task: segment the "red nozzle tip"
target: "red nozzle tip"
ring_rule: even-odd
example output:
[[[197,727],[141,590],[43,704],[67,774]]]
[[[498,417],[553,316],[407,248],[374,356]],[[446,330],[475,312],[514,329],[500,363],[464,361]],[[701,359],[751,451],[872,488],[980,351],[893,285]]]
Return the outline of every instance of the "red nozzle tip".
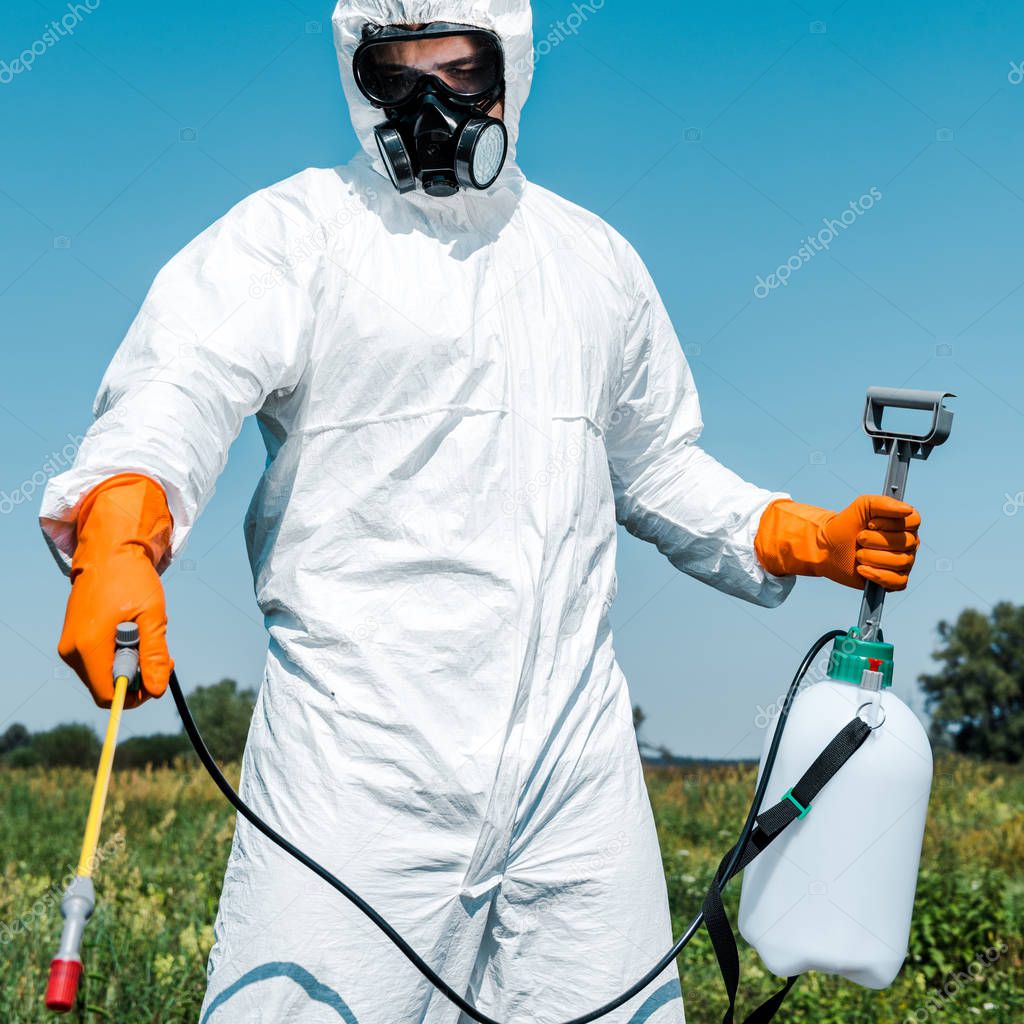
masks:
[[[50,974],[45,997],[45,1004],[48,1009],[57,1013],[65,1013],[70,1011],[75,1001],[79,982],[82,971],[82,963],[77,960],[55,959],[50,964]]]
[[[882,663],[882,659],[869,658],[869,667],[871,671],[876,672],[880,671]]]

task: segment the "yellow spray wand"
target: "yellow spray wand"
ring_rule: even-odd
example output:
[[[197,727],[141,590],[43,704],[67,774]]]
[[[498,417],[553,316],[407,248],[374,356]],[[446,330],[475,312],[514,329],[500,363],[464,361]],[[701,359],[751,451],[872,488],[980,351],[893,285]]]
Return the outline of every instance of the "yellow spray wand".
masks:
[[[96,906],[92,876],[121,717],[127,693],[136,679],[138,667],[138,628],[135,623],[120,623],[117,628],[114,664],[114,694],[91,799],[77,872],[64,894],[61,905],[64,922],[60,946],[52,962],[45,1000],[46,1008],[59,1013],[68,1012],[74,1004],[82,969],[80,953],[81,938],[87,921]]]

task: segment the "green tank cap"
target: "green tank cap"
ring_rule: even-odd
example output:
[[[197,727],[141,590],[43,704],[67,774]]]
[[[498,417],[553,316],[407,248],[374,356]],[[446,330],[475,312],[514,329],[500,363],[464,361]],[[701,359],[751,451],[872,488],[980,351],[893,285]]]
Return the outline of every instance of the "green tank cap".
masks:
[[[860,685],[863,671],[872,668],[872,662],[878,663],[874,668],[883,675],[883,687],[892,687],[894,646],[888,643],[860,640],[859,628],[854,625],[846,636],[837,638],[833,645],[828,668],[828,676],[833,679]]]

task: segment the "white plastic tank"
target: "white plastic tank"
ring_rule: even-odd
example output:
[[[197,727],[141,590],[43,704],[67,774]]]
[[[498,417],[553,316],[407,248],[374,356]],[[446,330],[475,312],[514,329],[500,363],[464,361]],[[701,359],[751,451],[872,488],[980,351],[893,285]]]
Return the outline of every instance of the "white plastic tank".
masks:
[[[886,688],[892,678],[892,645],[863,641],[853,632],[837,641],[829,666],[829,679],[808,685],[794,701],[762,807],[766,809],[781,800],[835,735],[856,715],[864,702],[879,701],[884,720],[879,725],[872,706],[860,712],[876,729],[819,794],[805,817],[794,822],[744,870],[739,918],[739,931],[773,973],[785,977],[811,970],[839,975],[874,990],[889,986],[905,960],[933,767],[932,754],[925,730],[909,707]],[[761,768],[777,723],[777,714],[768,726]],[[859,685],[865,667],[879,695]]]

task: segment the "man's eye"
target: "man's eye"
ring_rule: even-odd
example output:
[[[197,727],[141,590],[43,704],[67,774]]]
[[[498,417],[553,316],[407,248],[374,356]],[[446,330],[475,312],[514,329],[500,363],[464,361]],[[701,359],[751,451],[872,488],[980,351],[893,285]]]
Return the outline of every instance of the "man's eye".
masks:
[[[404,93],[413,87],[418,77],[417,73],[411,69],[388,69],[380,71],[378,79],[378,89],[391,94]]]
[[[478,64],[471,64],[452,69],[447,72],[449,78],[460,83],[479,83],[484,77],[484,70],[482,66]]]

